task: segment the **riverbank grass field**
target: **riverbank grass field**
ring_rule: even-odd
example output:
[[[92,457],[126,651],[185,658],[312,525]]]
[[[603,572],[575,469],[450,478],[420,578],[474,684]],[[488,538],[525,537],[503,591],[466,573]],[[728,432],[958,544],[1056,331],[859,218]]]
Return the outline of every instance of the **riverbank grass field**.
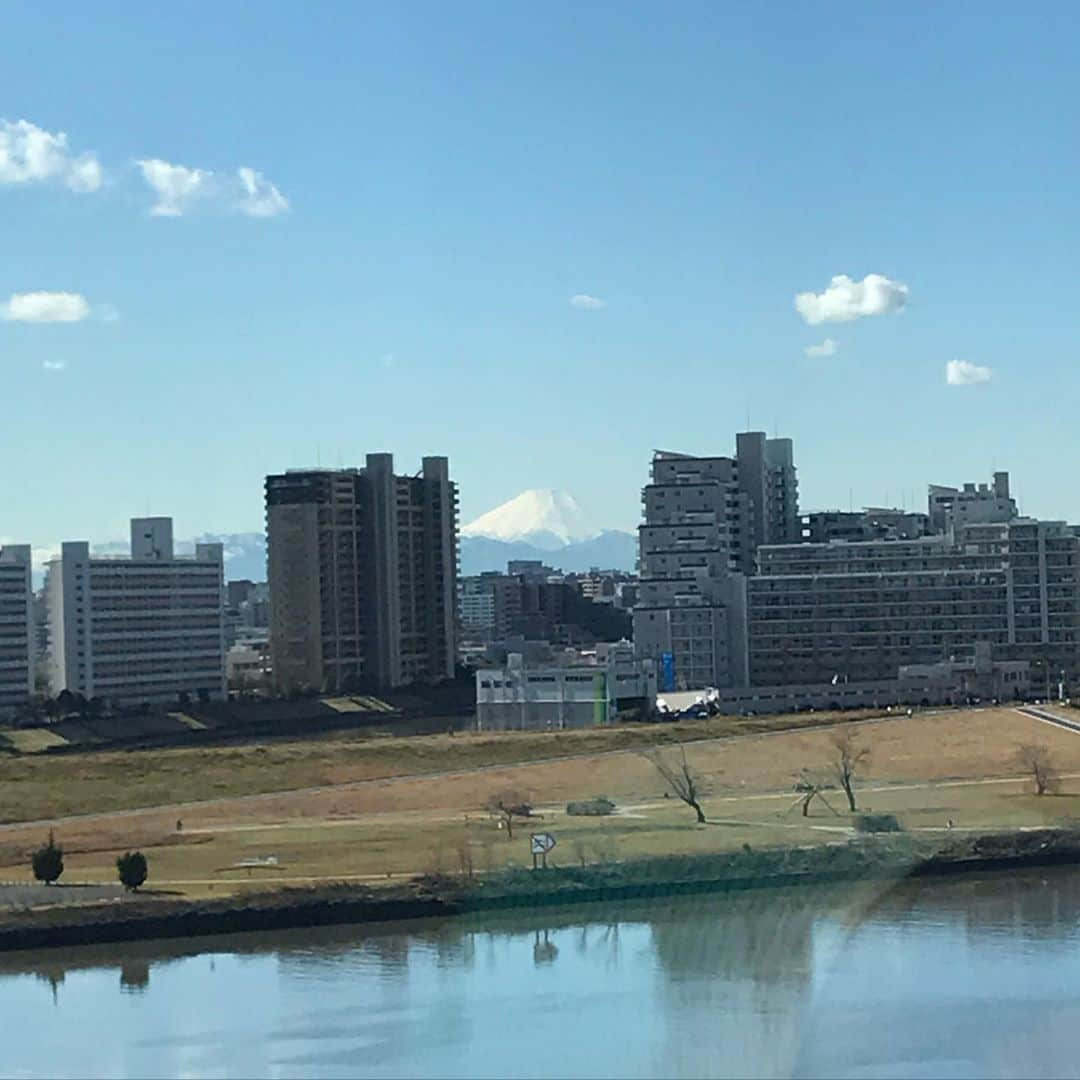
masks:
[[[371,729],[302,739],[278,739],[239,744],[41,754],[63,742],[46,729],[0,731],[0,741],[18,753],[0,754],[0,823],[51,818],[225,799],[371,780],[477,769],[494,766],[782,730],[797,730],[843,720],[856,721],[876,713],[813,713],[767,717],[714,717],[706,720],[660,724],[633,724],[550,732],[461,733],[424,736],[397,736]]]
[[[688,725],[533,735],[443,736],[345,741],[204,749],[199,754],[219,756],[198,779],[184,776],[195,765],[185,751],[133,751],[119,756],[141,801],[157,792],[162,805],[116,812],[103,792],[107,783],[125,784],[116,763],[99,754],[36,759],[23,803],[5,789],[6,813],[44,819],[46,772],[54,763],[61,767],[56,804],[70,809],[81,789],[84,809],[106,810],[96,818],[55,817],[49,820],[65,850],[65,881],[113,882],[117,853],[139,848],[151,862],[149,888],[192,897],[339,881],[388,884],[422,873],[466,876],[531,865],[528,835],[546,830],[558,840],[548,862],[558,866],[591,865],[666,855],[847,843],[855,823],[840,789],[826,789],[804,819],[794,785],[807,775],[831,783],[837,731],[850,731],[856,746],[869,752],[855,783],[860,812],[896,814],[905,831],[916,833],[981,832],[1060,825],[1080,820],[1080,737],[1005,708],[942,712],[840,726],[716,737],[717,726],[696,729],[703,737],[675,748],[671,745]],[[693,812],[673,795],[643,751],[654,732],[668,734],[662,751],[674,760],[683,753],[702,786],[708,824],[696,825]],[[0,880],[28,880],[27,852],[44,839],[49,823],[0,829]],[[257,791],[285,775],[318,790],[277,791],[247,798],[225,797],[196,805],[176,806],[176,792],[212,791],[230,765],[240,771],[229,790]],[[1058,793],[1039,797],[1018,765],[1018,749],[1025,744],[1043,745],[1061,778]],[[484,809],[492,795],[514,792],[532,802],[536,818],[515,821],[512,840]],[[607,817],[569,817],[565,803],[599,795],[613,799],[617,812]],[[62,790],[83,769],[82,788]],[[268,776],[259,776],[260,750],[266,755]]]

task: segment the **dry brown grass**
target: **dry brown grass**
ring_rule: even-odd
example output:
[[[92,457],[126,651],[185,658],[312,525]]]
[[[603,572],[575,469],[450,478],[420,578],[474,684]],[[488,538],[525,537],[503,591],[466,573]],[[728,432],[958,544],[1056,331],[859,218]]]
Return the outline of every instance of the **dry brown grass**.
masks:
[[[554,732],[462,733],[455,735],[388,737],[364,732],[300,740],[284,740],[244,745],[72,753],[56,755],[0,756],[0,823],[184,803],[412,775],[602,752],[679,741],[712,738],[823,723],[828,714],[805,714],[797,716],[743,718],[729,717],[662,725],[628,725]]]
[[[678,852],[710,852],[734,847],[823,842],[846,838],[850,817],[817,804],[809,821],[799,818],[792,787],[802,768],[824,773],[833,759],[832,730],[825,729],[687,744],[687,758],[707,780],[709,825],[696,827],[690,810],[665,795],[655,768],[637,751],[483,768],[459,776],[419,775],[358,785],[348,763],[340,764],[344,783],[325,791],[285,792],[260,797],[57,822],[57,839],[65,846],[68,880],[112,880],[116,852],[140,847],[150,858],[152,882],[196,894],[306,881],[345,878],[376,879],[435,869],[456,873],[470,863],[479,871],[528,862],[527,826],[517,830],[511,844],[481,809],[491,793],[511,787],[529,792],[544,817],[535,824],[558,835],[557,860],[565,863]],[[951,819],[958,828],[979,829],[1048,824],[1080,816],[1080,778],[1080,737],[1005,709],[941,713],[862,724],[852,730],[872,755],[857,783],[861,809],[897,813],[908,829],[943,829]],[[1046,746],[1064,780],[1062,796],[1038,798],[1029,793],[1030,780],[1016,775],[1016,746],[1034,741]],[[44,837],[37,826],[0,830],[0,878],[25,879],[27,851]],[[622,810],[611,818],[569,818],[563,811],[567,800],[609,794]],[[428,739],[429,754],[461,748],[463,736]],[[273,855],[279,862],[276,870],[237,868],[237,862]],[[469,752],[500,743],[498,736],[473,739]],[[828,797],[838,812],[844,800],[838,791]],[[588,740],[556,743],[579,747]]]

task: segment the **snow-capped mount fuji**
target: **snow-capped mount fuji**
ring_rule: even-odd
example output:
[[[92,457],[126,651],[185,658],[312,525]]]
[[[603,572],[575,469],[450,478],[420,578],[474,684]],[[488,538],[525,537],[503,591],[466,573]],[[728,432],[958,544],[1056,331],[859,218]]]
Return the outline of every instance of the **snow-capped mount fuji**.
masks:
[[[569,493],[548,489],[531,489],[461,527],[461,571],[466,576],[488,571],[506,571],[508,561],[536,559],[565,572],[583,572],[595,567],[633,571],[636,560],[636,537],[631,533],[597,528],[577,501]]]
[[[600,530],[593,527],[579,503],[569,493],[548,489],[530,489],[463,526],[461,533],[463,537],[480,537],[507,542],[524,542],[540,548],[554,550],[599,536]]]

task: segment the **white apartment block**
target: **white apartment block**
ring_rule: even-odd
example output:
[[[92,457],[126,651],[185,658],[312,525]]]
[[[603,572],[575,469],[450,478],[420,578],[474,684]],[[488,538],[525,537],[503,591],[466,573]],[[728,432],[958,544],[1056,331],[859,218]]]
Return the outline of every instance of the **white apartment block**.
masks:
[[[31,548],[26,545],[9,545],[0,547],[0,715],[7,715],[26,703],[34,691],[34,662],[31,569]]]
[[[183,693],[194,699],[222,699],[225,695],[223,552],[221,544],[197,544],[194,557],[179,557],[174,552],[171,518],[132,519],[130,557],[93,556],[86,541],[66,542],[48,568],[47,603],[49,626],[49,682],[53,695],[65,690],[123,705],[175,703]]]

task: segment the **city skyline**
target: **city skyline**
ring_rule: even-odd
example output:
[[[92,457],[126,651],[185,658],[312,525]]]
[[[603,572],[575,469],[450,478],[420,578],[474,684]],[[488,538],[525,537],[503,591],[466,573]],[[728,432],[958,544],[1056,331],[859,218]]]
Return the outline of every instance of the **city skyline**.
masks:
[[[327,8],[309,14],[302,36],[286,9],[197,6],[182,26],[167,26],[134,6],[64,11],[65,35],[51,34],[48,9],[12,3],[0,16],[8,40],[47,41],[48,59],[16,49],[0,119],[0,211],[13,257],[0,264],[0,353],[6,400],[4,451],[22,467],[5,472],[0,537],[42,549],[79,536],[104,543],[122,536],[131,515],[171,513],[180,536],[262,530],[261,477],[286,468],[357,463],[362,448],[390,449],[403,460],[447,454],[467,522],[529,488],[570,491],[602,528],[636,529],[645,464],[655,448],[722,454],[735,430],[782,432],[799,447],[802,506],[921,505],[927,483],[957,484],[1007,467],[1025,514],[1080,520],[1080,497],[1065,489],[1060,453],[1069,443],[1067,411],[1052,404],[1078,391],[1068,273],[1077,237],[1076,154],[1051,103],[1070,99],[1080,78],[1065,54],[1080,17],[1070,7],[1048,8],[1038,22],[1003,7],[856,16],[847,8],[748,10],[689,4],[678,21],[645,4],[630,21],[619,4],[537,10],[416,5],[402,12]],[[1037,418],[1041,437],[1032,439],[1018,418]]]

